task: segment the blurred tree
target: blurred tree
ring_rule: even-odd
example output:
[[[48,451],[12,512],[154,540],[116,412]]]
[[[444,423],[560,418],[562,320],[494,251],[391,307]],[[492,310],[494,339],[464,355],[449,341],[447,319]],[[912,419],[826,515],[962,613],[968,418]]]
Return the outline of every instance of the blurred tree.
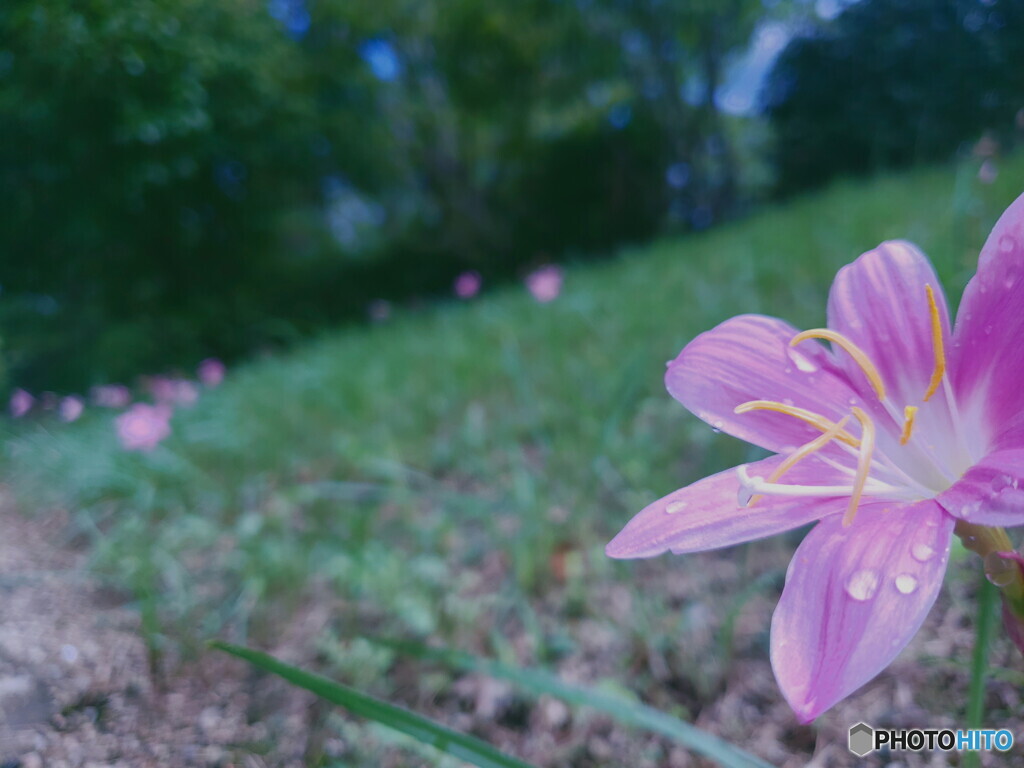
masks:
[[[309,144],[304,125],[311,114],[292,44],[282,36],[260,0],[209,3],[202,0],[7,0],[0,9],[0,194],[8,205],[0,218],[5,304],[2,315],[17,377],[26,384],[57,387],[194,361],[210,351],[242,346],[260,334],[252,301],[276,251],[270,228],[277,210],[301,197]]]
[[[954,150],[961,141],[977,137],[985,128],[1008,134],[1014,115],[1024,104],[1024,2],[1020,0],[861,0],[811,34],[793,39],[771,73],[763,97],[776,137],[775,162],[781,191],[791,191],[819,184],[838,174],[858,173],[942,157]]]
[[[718,101],[725,65],[729,57],[746,45],[757,22],[764,12],[760,0],[701,0],[685,3],[665,3],[660,0],[598,0],[582,10],[597,33],[620,47],[638,101],[651,111],[669,148],[667,180],[676,205],[694,227],[701,228],[730,211],[737,202],[738,182],[735,156]]]

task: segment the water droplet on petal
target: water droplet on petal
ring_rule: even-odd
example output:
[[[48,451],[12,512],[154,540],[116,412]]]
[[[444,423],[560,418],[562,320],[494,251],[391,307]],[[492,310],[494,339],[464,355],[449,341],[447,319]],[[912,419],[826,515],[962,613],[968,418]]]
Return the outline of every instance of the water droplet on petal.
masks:
[[[717,420],[712,423],[712,428],[715,433],[720,433],[724,425],[721,420]]]
[[[1004,288],[1008,289],[1012,288],[1015,282],[1015,277],[1011,276],[1005,279],[1004,284]]]
[[[1011,236],[1005,235],[1000,238],[999,245],[1000,252],[1009,253],[1013,251],[1016,246],[1016,240]]]
[[[929,545],[922,543],[915,543],[912,548],[911,553],[913,558],[919,562],[926,562],[932,558],[935,554],[935,550]]]
[[[865,601],[871,599],[877,591],[879,584],[879,576],[875,571],[865,569],[854,572],[848,579],[845,586],[846,593],[853,599],[859,601]]]
[[[1019,575],[1019,567],[1015,561],[1001,557],[998,552],[991,552],[984,558],[984,569],[987,579],[993,584],[999,587],[1005,587],[1012,583]]]
[[[665,507],[665,514],[675,514],[681,511],[687,507],[687,503],[683,501],[676,501],[669,504]]]
[[[817,371],[819,367],[816,363],[795,349],[790,348],[786,351],[789,357],[799,370],[808,373]]]
[[[782,401],[784,405],[792,407],[794,405],[794,401],[790,398],[786,398]]]
[[[918,579],[910,574],[901,574],[895,578],[895,585],[898,591],[903,594],[906,595],[912,594],[918,587]]]

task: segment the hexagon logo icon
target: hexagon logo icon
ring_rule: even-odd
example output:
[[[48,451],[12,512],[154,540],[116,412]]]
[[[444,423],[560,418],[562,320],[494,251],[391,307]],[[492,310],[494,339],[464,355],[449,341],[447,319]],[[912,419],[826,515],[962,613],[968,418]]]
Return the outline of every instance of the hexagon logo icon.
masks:
[[[873,728],[865,723],[860,722],[849,729],[848,745],[849,751],[858,756],[863,757],[873,750]]]

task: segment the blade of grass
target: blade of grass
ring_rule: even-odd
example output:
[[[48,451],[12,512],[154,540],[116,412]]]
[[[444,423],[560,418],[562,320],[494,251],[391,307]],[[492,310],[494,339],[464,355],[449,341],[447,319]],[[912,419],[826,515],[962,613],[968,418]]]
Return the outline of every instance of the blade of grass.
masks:
[[[448,754],[482,768],[533,768],[529,764],[504,754],[485,742],[447,728],[413,712],[387,703],[326,678],[287,664],[265,653],[215,640],[210,646],[242,659],[265,671],[278,675],[293,685],[303,688],[330,702],[346,708],[353,713],[375,721],[405,734]]]
[[[726,768],[773,768],[769,763],[707,732],[651,707],[592,689],[566,684],[556,676],[543,670],[520,667],[474,656],[460,651],[429,647],[414,643],[373,638],[366,638],[402,653],[423,660],[436,661],[456,669],[479,673],[509,681],[534,694],[547,694],[577,706],[584,706],[601,711],[623,724],[640,728],[663,735],[691,750],[715,761]]]

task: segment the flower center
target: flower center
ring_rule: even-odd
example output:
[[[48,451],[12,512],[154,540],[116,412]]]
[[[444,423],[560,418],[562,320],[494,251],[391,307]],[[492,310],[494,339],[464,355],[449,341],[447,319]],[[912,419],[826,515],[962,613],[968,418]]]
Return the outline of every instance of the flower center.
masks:
[[[849,504],[843,519],[844,526],[851,525],[864,495],[903,501],[913,501],[932,497],[952,485],[973,461],[965,442],[955,399],[947,376],[941,317],[931,284],[926,286],[934,364],[930,379],[921,400],[922,406],[906,405],[900,410],[889,399],[883,379],[871,358],[848,337],[829,329],[812,329],[796,334],[789,344],[794,346],[811,339],[825,340],[848,355],[864,374],[877,400],[892,422],[885,434],[893,436],[885,449],[878,449],[878,431],[872,417],[863,409],[854,405],[850,413],[837,422],[810,410],[774,401],[756,400],[743,403],[735,408],[737,415],[757,410],[775,411],[794,417],[820,430],[823,434],[787,453],[785,458],[767,478],[751,477],[743,466],[737,470],[741,484],[740,504],[753,505],[763,495],[827,497],[849,496]],[[813,455],[851,480],[849,484],[821,486],[789,484],[778,482],[794,465]],[[942,438],[948,438],[948,445],[939,446],[915,433],[919,411],[942,387],[947,411],[941,414],[932,406],[933,425],[941,425]],[[860,426],[859,438],[845,428],[852,415]],[[838,457],[826,455],[822,450],[833,444],[841,449]]]

